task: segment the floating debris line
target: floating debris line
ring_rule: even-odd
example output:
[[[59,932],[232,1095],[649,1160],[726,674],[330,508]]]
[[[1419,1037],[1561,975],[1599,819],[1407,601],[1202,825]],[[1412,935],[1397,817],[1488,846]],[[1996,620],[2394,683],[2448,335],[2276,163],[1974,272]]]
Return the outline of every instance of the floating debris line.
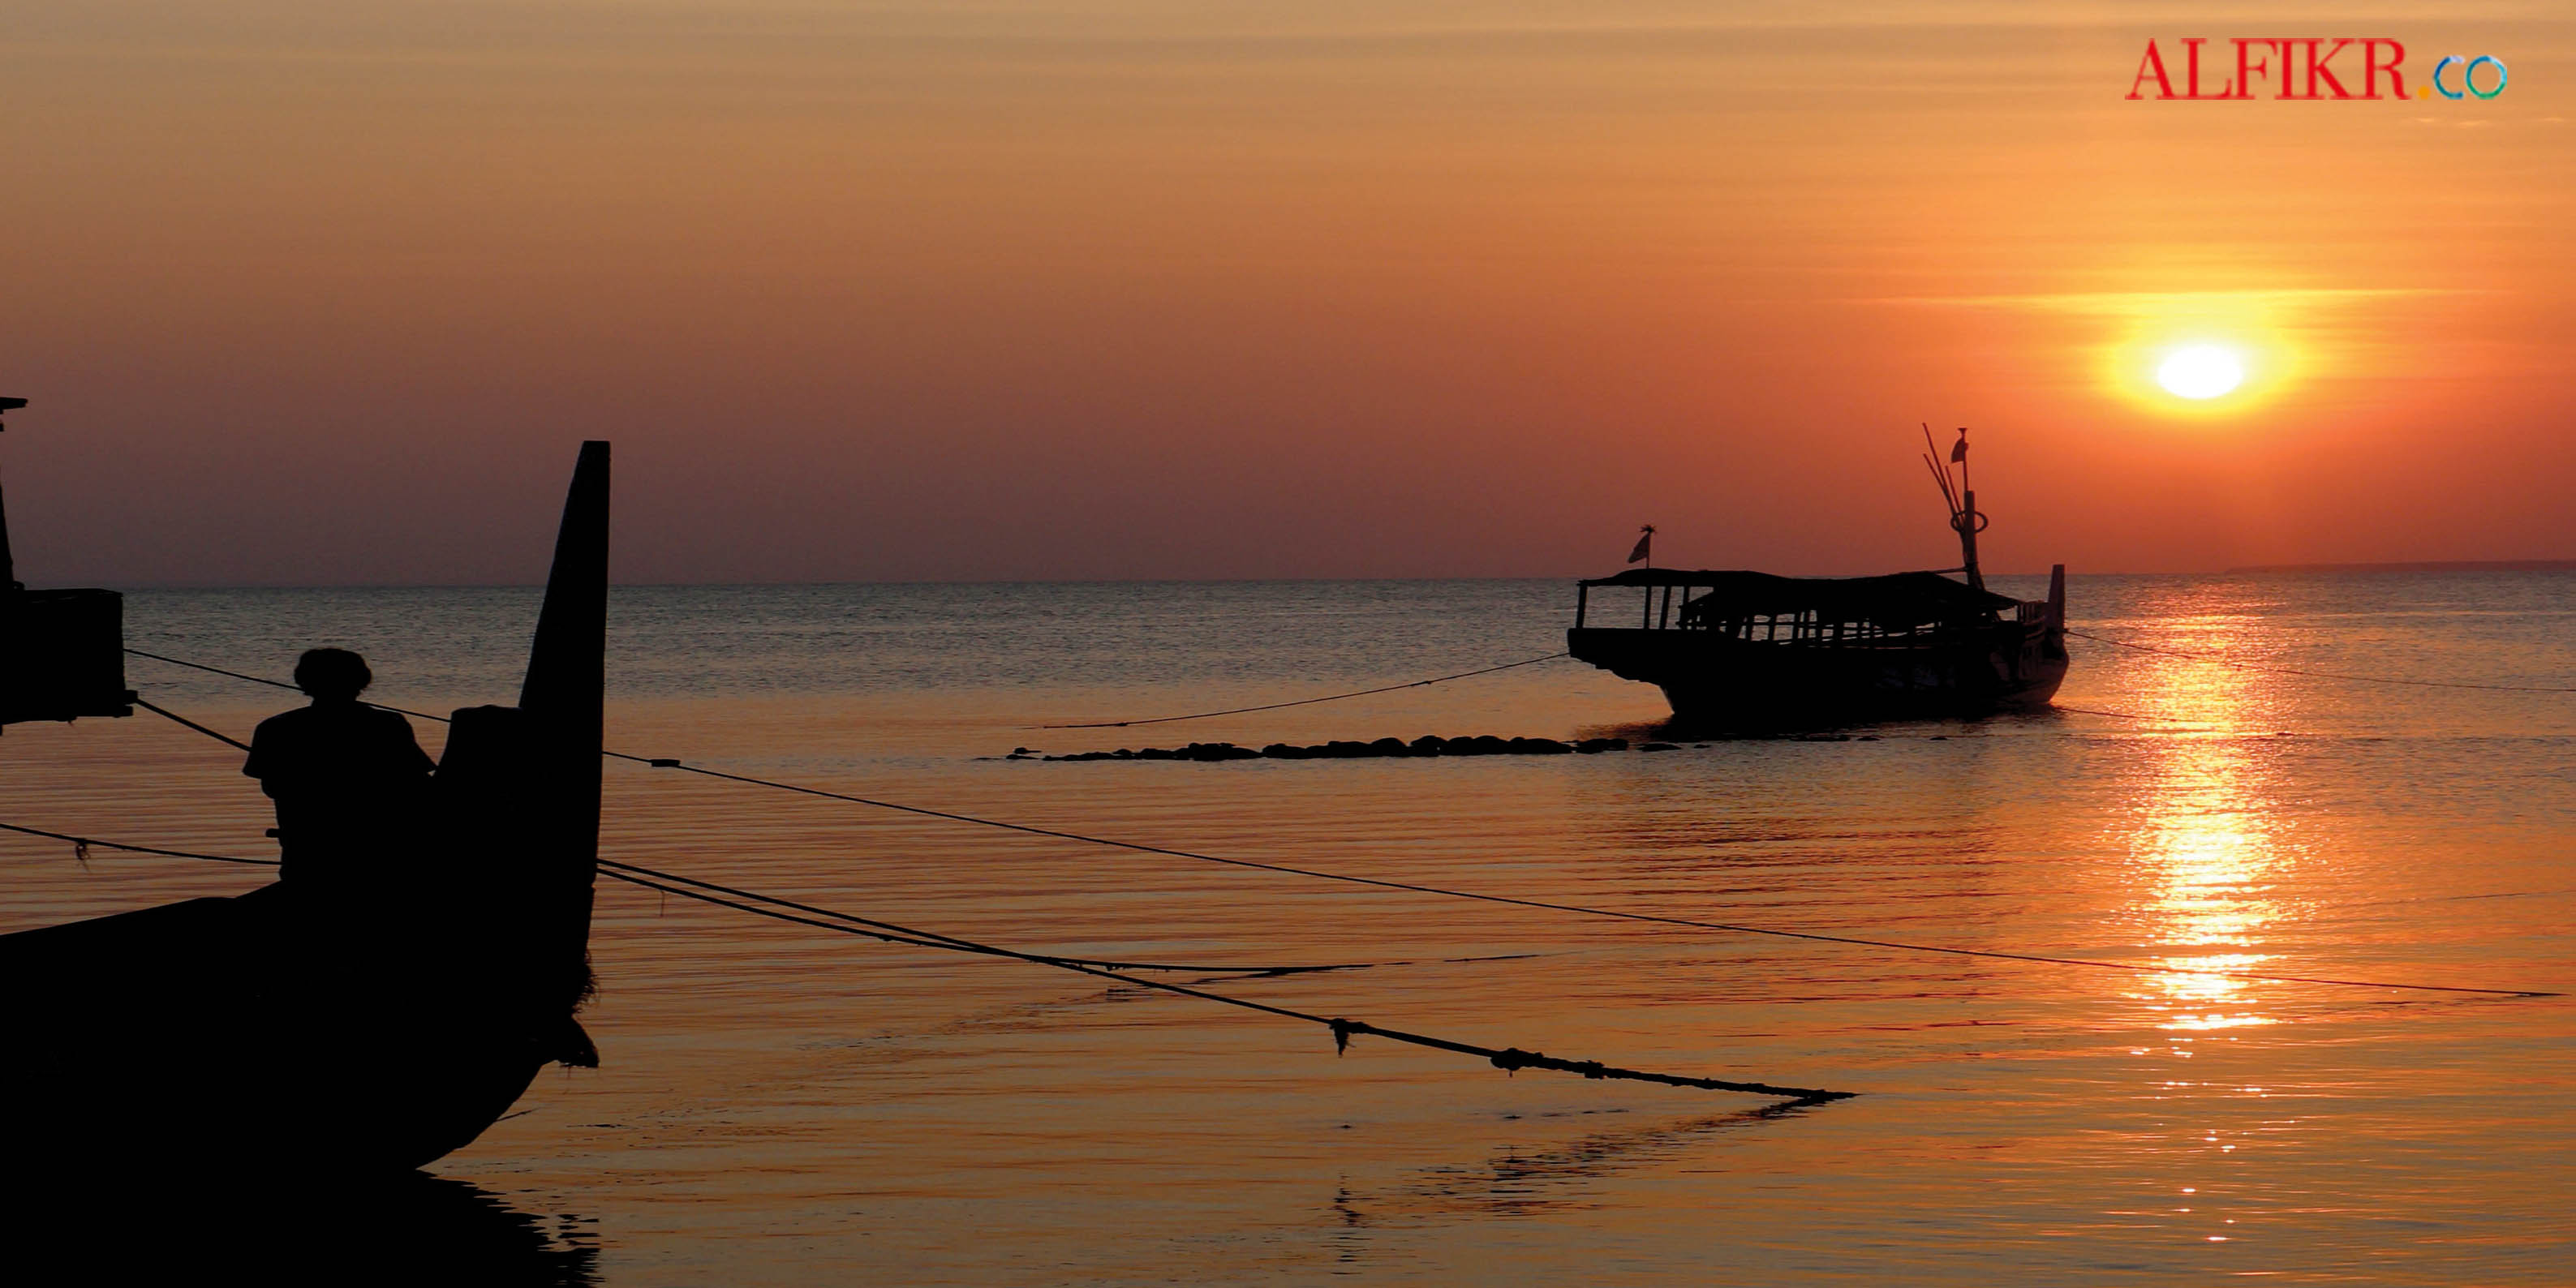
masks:
[[[1173,748],[1142,748],[1053,754],[1018,746],[1009,755],[978,760],[1087,762],[1108,760],[1217,762],[1259,759],[1337,759],[1457,757],[1495,755],[1588,755],[1632,750],[1632,744],[1625,738],[1563,739],[1479,735],[1450,738],[1426,736],[1409,741],[1391,736],[1368,741],[1338,740],[1315,744],[1270,743],[1257,749],[1228,742],[1196,742]],[[1767,734],[1722,733],[1680,736],[1696,748],[1752,740],[1771,742],[1830,742],[1881,741],[1882,735],[1824,731]],[[1683,743],[1652,740],[1633,745],[1633,751],[1648,753],[1679,750]]]
[[[2170,730],[2189,732],[2215,732],[2218,727],[2207,722],[2197,722],[2156,715],[2071,706],[2052,702],[2048,709],[2058,712],[2158,723]]]
[[[1253,759],[1330,759],[1462,756],[1595,754],[1628,750],[1629,741],[1617,737],[1564,741],[1556,739],[1484,735],[1454,738],[1425,736],[1408,741],[1390,736],[1366,742],[1343,740],[1307,745],[1272,743],[1256,749],[1228,742],[1192,743],[1180,748],[1144,748],[1043,755],[1021,747],[1004,759],[1042,759],[1048,761],[1148,760],[1221,761]],[[1672,744],[1648,744],[1668,748]]]
[[[2268,982],[2525,998],[2560,997],[2557,991],[2479,987],[2263,973],[1933,945],[1694,919],[1565,903],[1378,878],[1151,845],[918,806],[686,764],[679,759],[603,751],[605,757],[759,787],[925,817],[1124,850],[1378,888],[1627,921],[1888,950],[2125,972]],[[141,655],[285,689],[295,686],[150,654]]]
[[[1078,729],[1126,727],[1193,720],[1290,708],[1427,686],[1536,664],[1570,656],[1565,650],[1544,656],[1411,682],[1276,703],[1181,715],[1102,722],[1049,724],[1028,727],[1039,729]]]
[[[1318,1025],[1331,1031],[1337,1052],[1346,1051],[1352,1037],[1361,1035],[1482,1058],[1509,1074],[1528,1068],[1574,1074],[1593,1080],[1620,1080],[1778,1097],[1796,1106],[1850,1099],[1859,1093],[1662,1073],[1552,1056],[1518,1047],[1493,1048],[1354,1020],[1271,1005],[1190,986],[1126,974],[1127,969],[1240,971],[1244,968],[1108,962],[1024,952],[925,930],[824,909],[622,862],[599,860],[600,875],[648,889],[785,922],[897,944],[1020,961]],[[139,853],[240,864],[273,865],[275,861],[239,858],[77,838],[66,834],[2,823],[2,829]],[[1336,968],[1264,968],[1251,974]],[[730,898],[707,891],[725,891],[742,897]],[[784,908],[803,909],[816,915],[802,915]]]

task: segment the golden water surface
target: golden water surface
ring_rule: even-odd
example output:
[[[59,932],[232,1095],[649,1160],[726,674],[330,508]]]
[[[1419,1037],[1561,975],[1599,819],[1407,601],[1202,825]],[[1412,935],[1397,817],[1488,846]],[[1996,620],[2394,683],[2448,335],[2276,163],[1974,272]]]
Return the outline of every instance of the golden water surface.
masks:
[[[513,1116],[435,1168],[543,1234],[558,1278],[619,1284],[1486,1282],[2197,1282],[2250,1274],[2302,1282],[2551,1283],[2576,1263],[2572,1002],[2092,969],[1749,936],[1387,891],[1029,836],[612,763],[604,854],[1013,948],[1175,962],[1369,965],[1318,974],[1156,976],[1282,1007],[1630,1067],[1858,1091],[1858,1099],[1784,1111],[1757,1097],[1519,1072],[1362,1036],[1342,1055],[1322,1028],[1038,967],[865,942],[602,882],[595,931],[599,1071],[546,1071]],[[2266,974],[2573,990],[2576,696],[2346,683],[2078,642],[2064,705],[2099,712],[1854,730],[1848,740],[1719,741],[1599,756],[1078,764],[996,760],[1009,751],[1467,733],[1653,736],[1657,694],[1567,661],[1366,699],[1177,725],[1047,732],[1029,726],[1229,707],[1403,680],[1549,652],[1570,598],[1554,583],[1479,583],[651,589],[618,592],[609,743],[622,750],[943,809],[1213,854],[1584,905],[1912,943]],[[2077,579],[2079,630],[2279,668],[2546,687],[2576,685],[2565,576]],[[272,675],[317,641],[368,650],[384,701],[427,709],[509,698],[534,598],[523,590],[137,593],[130,643]],[[0,740],[0,821],[156,845],[265,856],[266,805],[226,747],[142,717],[11,729]],[[263,873],[0,837],[7,930],[257,885]],[[149,696],[236,735],[292,697],[136,659],[128,675]]]

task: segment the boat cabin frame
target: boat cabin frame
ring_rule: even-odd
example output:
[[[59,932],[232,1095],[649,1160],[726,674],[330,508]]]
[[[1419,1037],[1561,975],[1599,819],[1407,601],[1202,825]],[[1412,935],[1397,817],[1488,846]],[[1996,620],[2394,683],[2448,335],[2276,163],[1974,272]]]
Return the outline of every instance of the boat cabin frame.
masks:
[[[1844,579],[1794,578],[1741,570],[1675,570],[1647,568],[1579,582],[1575,628],[1690,632],[1748,643],[1843,647],[1888,647],[1935,640],[2008,620],[2028,624],[2046,617],[2047,601],[2026,602],[1969,586],[1932,571]],[[1592,624],[1589,601],[1594,588],[1633,588],[1642,591],[1636,627]]]
[[[0,495],[0,727],[24,721],[68,721],[84,717],[130,717],[135,696],[127,687],[123,669],[122,596],[114,591],[95,588],[29,589],[18,581],[8,534],[5,497]],[[0,414],[25,407],[27,399],[0,397]]]

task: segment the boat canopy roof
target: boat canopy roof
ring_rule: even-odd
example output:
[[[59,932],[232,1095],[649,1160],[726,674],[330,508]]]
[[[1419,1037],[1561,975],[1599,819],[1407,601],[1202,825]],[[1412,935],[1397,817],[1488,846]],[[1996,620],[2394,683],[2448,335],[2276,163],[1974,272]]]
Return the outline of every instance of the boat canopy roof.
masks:
[[[1813,611],[1823,618],[1838,620],[1927,621],[2016,608],[2020,600],[1974,588],[1936,572],[1918,571],[1857,578],[1796,578],[1743,570],[1677,570],[1651,568],[1628,570],[1610,577],[1583,580],[1581,586],[1708,588],[1708,593],[1688,601],[1717,616],[1784,615]]]

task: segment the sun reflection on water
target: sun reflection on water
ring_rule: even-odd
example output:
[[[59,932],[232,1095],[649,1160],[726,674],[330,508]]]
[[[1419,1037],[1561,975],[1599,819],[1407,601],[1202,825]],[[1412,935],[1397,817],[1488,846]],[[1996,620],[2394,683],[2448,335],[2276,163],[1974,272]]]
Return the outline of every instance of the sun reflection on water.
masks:
[[[2273,895],[2290,853],[2272,800],[2275,783],[2265,758],[2243,732],[2264,705],[2263,676],[2205,661],[2161,658],[2146,681],[2157,707],[2212,726],[2212,734],[2156,738],[2134,805],[2135,832],[2131,848],[2139,900],[2133,912],[2143,939],[2181,949],[2157,958],[2159,964],[2229,972],[2260,972],[2274,957],[2263,950],[2266,930],[2285,912]],[[2215,1031],[2277,1023],[2261,1006],[2258,983],[2212,974],[2172,974],[2152,976],[2161,1029],[2179,1032]],[[2194,649],[2223,653],[2240,623],[2225,618],[2195,622]]]

